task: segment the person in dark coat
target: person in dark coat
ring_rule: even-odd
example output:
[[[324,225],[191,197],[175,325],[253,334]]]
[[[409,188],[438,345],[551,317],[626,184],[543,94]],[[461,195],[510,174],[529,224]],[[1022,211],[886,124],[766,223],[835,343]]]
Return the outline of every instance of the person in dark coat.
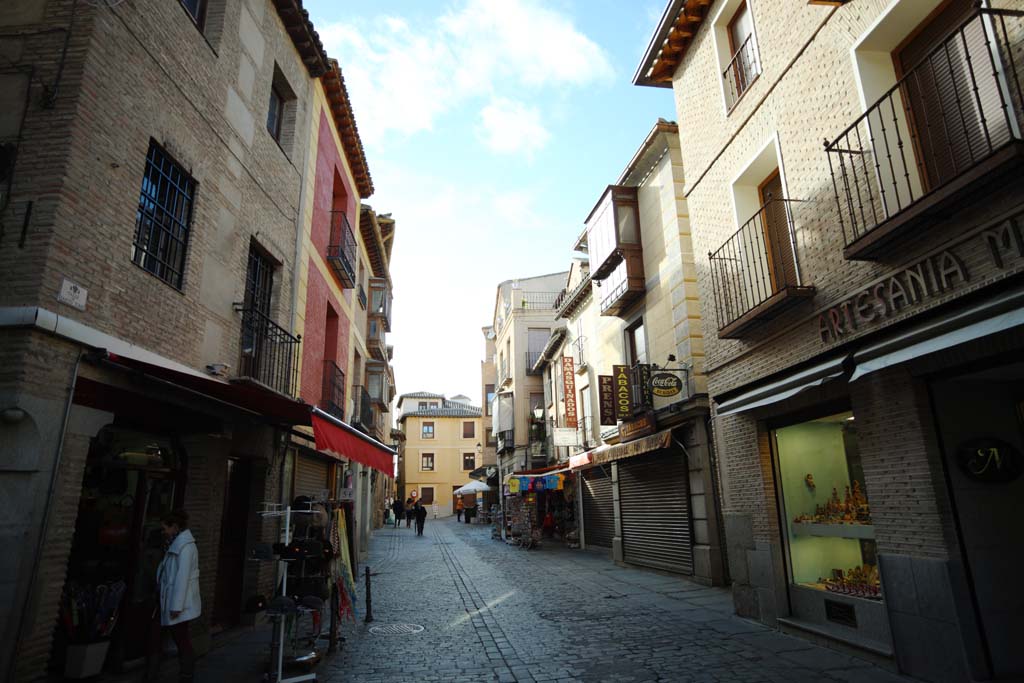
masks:
[[[395,519],[395,528],[399,528],[401,521],[405,514],[404,506],[400,498],[396,498],[392,504],[392,509]]]
[[[405,502],[406,528],[410,528],[412,522],[415,514],[413,497],[409,497]]]
[[[416,531],[418,536],[422,536],[427,515],[427,510],[418,500],[415,505]]]

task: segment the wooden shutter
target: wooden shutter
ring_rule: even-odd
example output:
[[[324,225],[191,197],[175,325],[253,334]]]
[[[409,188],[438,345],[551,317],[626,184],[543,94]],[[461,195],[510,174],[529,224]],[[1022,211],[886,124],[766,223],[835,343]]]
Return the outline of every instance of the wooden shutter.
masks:
[[[788,213],[784,200],[781,176],[777,169],[760,187],[760,199],[764,208],[761,217],[765,234],[765,244],[768,252],[769,270],[772,280],[772,292],[779,292],[787,286],[794,286],[798,284],[796,273],[796,265],[790,230]]]

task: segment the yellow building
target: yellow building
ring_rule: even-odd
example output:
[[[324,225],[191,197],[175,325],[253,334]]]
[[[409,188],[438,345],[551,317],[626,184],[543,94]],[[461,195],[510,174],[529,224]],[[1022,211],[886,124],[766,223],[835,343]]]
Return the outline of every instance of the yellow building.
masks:
[[[397,403],[399,428],[405,435],[399,466],[400,494],[403,500],[412,497],[422,501],[428,508],[429,516],[444,517],[454,514],[455,497],[452,492],[471,481],[469,474],[481,464],[484,436],[482,426],[481,408],[471,405],[469,398],[458,396],[447,400],[443,395],[423,392],[400,395]],[[475,504],[475,498],[466,497],[463,502],[468,506]]]

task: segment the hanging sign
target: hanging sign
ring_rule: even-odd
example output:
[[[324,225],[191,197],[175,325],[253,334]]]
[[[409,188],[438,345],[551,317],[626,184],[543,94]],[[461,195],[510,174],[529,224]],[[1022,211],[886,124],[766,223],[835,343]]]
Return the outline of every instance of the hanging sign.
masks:
[[[632,406],[633,402],[632,398],[631,381],[629,366],[625,365],[613,365],[613,372],[614,397],[615,417],[619,420],[629,420],[632,416]]]
[[[650,381],[651,390],[654,396],[666,398],[679,395],[682,391],[683,383],[681,378],[673,374],[666,372],[658,372],[652,374]]]
[[[654,433],[656,428],[656,424],[651,413],[645,413],[639,417],[630,421],[621,423],[619,430],[620,440],[624,442],[642,437]]]
[[[518,494],[520,490],[520,480],[517,478],[511,478],[508,482],[507,487],[509,494]]]
[[[566,427],[556,427],[553,431],[553,445],[557,447],[562,446],[568,447],[580,445],[579,432],[577,429]]]
[[[617,422],[615,415],[615,397],[613,376],[609,375],[598,375],[599,387],[599,399],[600,421],[600,426],[615,426]]]
[[[562,365],[563,391],[565,409],[565,427],[576,429],[578,425],[577,417],[575,383],[574,361],[572,356],[562,356]]]
[[[354,488],[350,487],[340,488],[338,494],[338,501],[355,501]],[[413,492],[413,496],[415,496],[415,492]]]
[[[986,483],[1005,483],[1017,479],[1024,469],[1020,452],[1010,444],[994,438],[979,438],[962,443],[956,452],[956,460],[960,468],[969,478]]]

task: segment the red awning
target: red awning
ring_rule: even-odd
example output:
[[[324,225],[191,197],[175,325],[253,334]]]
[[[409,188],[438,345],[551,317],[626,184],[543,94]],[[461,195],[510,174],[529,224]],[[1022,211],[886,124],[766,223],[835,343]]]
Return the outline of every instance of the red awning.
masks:
[[[350,459],[376,469],[389,477],[394,476],[393,451],[383,444],[314,408],[312,415],[312,423],[317,450],[339,457]]]

